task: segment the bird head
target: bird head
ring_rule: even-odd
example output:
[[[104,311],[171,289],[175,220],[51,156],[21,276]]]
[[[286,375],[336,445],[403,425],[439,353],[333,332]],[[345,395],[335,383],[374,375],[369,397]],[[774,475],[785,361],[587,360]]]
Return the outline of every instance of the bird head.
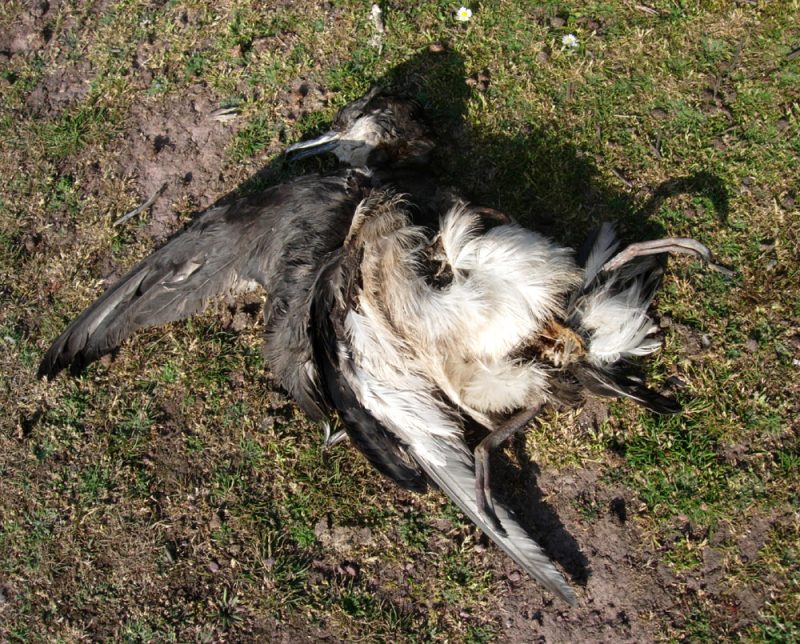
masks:
[[[343,107],[337,114],[329,131],[314,139],[293,144],[285,152],[290,161],[329,152],[333,154],[342,162],[353,167],[378,167],[423,164],[427,162],[429,154],[434,145],[423,117],[421,106],[414,100],[385,94],[378,88],[373,88],[369,93]]]

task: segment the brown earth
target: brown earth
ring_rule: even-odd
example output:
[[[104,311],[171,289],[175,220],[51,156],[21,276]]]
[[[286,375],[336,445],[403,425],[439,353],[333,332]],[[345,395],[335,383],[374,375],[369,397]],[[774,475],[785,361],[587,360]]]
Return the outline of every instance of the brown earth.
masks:
[[[665,638],[667,629],[684,630],[697,597],[718,604],[732,630],[753,622],[765,604],[768,584],[765,580],[747,587],[731,587],[726,572],[731,560],[754,561],[775,526],[789,526],[792,517],[772,512],[754,513],[747,532],[697,534],[689,522],[676,518],[673,540],[688,539],[698,550],[702,565],[688,572],[678,572],[661,561],[661,547],[636,520],[642,503],[630,489],[606,481],[604,473],[615,466],[615,455],[607,455],[604,463],[535,474],[536,466],[517,454],[523,469],[506,466],[502,477],[525,495],[513,495],[521,516],[578,588],[579,606],[573,609],[554,601],[475,531],[464,532],[446,520],[433,525],[426,549],[444,553],[455,538],[470,546],[474,568],[489,571],[498,592],[479,615],[463,613],[463,620],[496,625],[500,642],[642,642]],[[89,559],[77,550],[64,553],[62,580],[66,589],[111,579],[130,579],[130,596],[109,607],[85,602],[80,613],[70,613],[70,598],[56,588],[39,588],[43,606],[55,601],[62,619],[90,638],[118,638],[118,620],[177,597],[187,605],[208,601],[209,589],[222,586],[213,576],[232,582],[238,573],[229,561],[252,552],[248,544],[235,544],[223,552],[210,545],[208,534],[226,523],[225,511],[215,510],[209,517],[207,504],[191,491],[204,487],[212,469],[199,454],[192,457],[181,447],[186,420],[178,402],[165,402],[158,431],[143,458],[156,482],[149,498],[134,502],[107,497],[98,507],[115,534],[147,534],[146,524],[159,525],[145,543],[136,538],[107,540],[104,534],[85,535],[92,545]],[[240,184],[255,168],[233,167],[224,153],[241,123],[214,119],[221,98],[200,83],[175,94],[134,104],[114,145],[117,154],[101,159],[84,158],[74,164],[81,169],[84,191],[99,195],[110,176],[129,185],[142,202],[157,193],[145,232],[156,245],[180,229],[184,213],[206,207]],[[352,579],[402,614],[414,616],[439,611],[461,619],[458,604],[420,603],[408,589],[431,572],[428,559],[386,567],[359,559],[364,552],[379,553],[384,539],[400,540],[394,531],[378,534],[368,526],[336,525],[322,519],[314,529],[323,557],[311,562],[311,579]],[[25,106],[32,116],[53,117],[85,98],[93,72],[88,62],[67,62],[46,74],[28,96]],[[258,619],[255,609],[246,638],[261,638],[279,642],[341,640],[345,635],[297,614],[282,619]],[[46,1],[33,5],[16,28],[0,35],[0,53],[7,59],[46,47],[48,40],[42,17],[59,3]],[[279,100],[285,119],[297,119],[327,104],[328,91],[299,78]],[[253,331],[252,307],[228,310],[228,325],[238,331]],[[15,584],[0,579],[0,614],[15,608]],[[595,405],[574,430],[596,427],[608,414],[604,405]],[[746,444],[728,447],[724,457],[735,463],[752,457]],[[386,503],[418,508],[418,499],[392,490]],[[275,402],[264,414],[293,414],[280,394],[267,393]],[[688,355],[702,351],[702,339],[686,329]],[[161,549],[172,563],[167,572],[160,570]],[[46,480],[47,471],[31,472],[34,479]],[[67,516],[62,521],[80,524],[83,518]]]

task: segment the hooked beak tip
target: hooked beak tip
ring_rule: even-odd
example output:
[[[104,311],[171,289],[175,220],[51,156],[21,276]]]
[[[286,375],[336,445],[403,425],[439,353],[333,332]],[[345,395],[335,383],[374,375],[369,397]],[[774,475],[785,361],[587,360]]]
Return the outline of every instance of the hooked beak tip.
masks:
[[[284,154],[289,161],[295,161],[307,157],[319,155],[330,151],[335,148],[340,137],[338,132],[331,130],[316,138],[295,143],[287,147]]]

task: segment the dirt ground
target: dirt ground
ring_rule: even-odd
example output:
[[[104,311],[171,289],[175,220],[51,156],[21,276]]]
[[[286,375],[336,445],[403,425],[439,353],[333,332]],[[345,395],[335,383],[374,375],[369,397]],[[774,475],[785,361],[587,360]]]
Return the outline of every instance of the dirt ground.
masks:
[[[631,642],[728,638],[769,639],[757,625],[796,587],[797,567],[769,549],[774,535],[797,535],[798,514],[785,503],[756,502],[732,517],[698,524],[679,512],[657,521],[653,504],[629,483],[625,450],[615,451],[610,439],[598,450],[588,437],[622,431],[634,412],[594,402],[576,416],[567,414],[554,441],[577,442],[587,451],[578,460],[536,457],[521,439],[498,464],[499,478],[522,519],[577,588],[579,605],[573,609],[550,597],[433,492],[419,497],[386,487],[346,444],[323,456],[316,442],[321,430],[307,422],[258,367],[259,300],[220,303],[202,322],[132,342],[80,382],[37,383],[18,346],[3,345],[7,408],[0,457],[4,561],[0,575],[0,629],[8,641],[161,640],[235,641],[454,640],[517,642]],[[273,138],[255,157],[233,162],[230,150],[248,126],[246,118],[218,118],[225,96],[204,81],[189,81],[172,92],[133,100],[109,138],[53,162],[52,173],[78,178],[74,188],[93,213],[113,204],[115,217],[155,196],[154,204],[122,232],[111,230],[107,219],[88,224],[62,210],[30,216],[14,234],[25,279],[45,279],[23,305],[17,287],[3,284],[4,306],[15,309],[15,324],[33,344],[32,367],[62,321],[72,316],[147,251],[176,233],[193,215],[249,181],[276,182],[286,171],[272,160],[283,142]],[[24,119],[43,122],[61,118],[86,101],[98,69],[92,60],[46,58],[56,35],[90,22],[54,0],[29,4],[0,34],[0,66],[42,53],[46,70],[23,96]],[[328,108],[338,93],[302,74],[269,96],[275,117],[291,127]],[[709,340],[698,327],[665,317],[661,324],[676,340],[680,371],[666,368],[663,389],[676,392],[702,367]],[[138,376],[136,369],[163,348],[171,360],[194,343],[213,365],[230,352],[240,357],[212,386],[203,379],[203,360],[185,364],[187,376],[147,387],[162,365],[150,365]],[[769,442],[750,437],[718,444],[714,459],[732,471],[756,471],[771,458]],[[147,62],[164,43],[143,41],[130,56],[129,87],[148,88],[155,82]],[[120,451],[113,442],[130,400],[141,401],[145,420],[125,435]],[[93,500],[86,501],[92,463],[106,476]],[[63,296],[58,319],[39,320],[34,312]],[[64,398],[80,400],[79,421],[63,420]],[[297,512],[272,509],[287,496],[308,501]],[[34,155],[18,157],[18,172],[37,173]],[[772,555],[782,558],[786,576],[761,563]],[[247,411],[220,429],[221,418],[237,405]],[[797,410],[797,384],[787,384],[784,399]],[[272,543],[284,527],[306,536]],[[339,487],[339,475],[358,480],[359,491]],[[49,442],[59,447],[46,459],[36,451]],[[231,475],[226,493],[215,489],[223,472]],[[77,279],[83,284],[73,296],[59,294]],[[93,3],[87,14],[102,14],[110,3]],[[366,509],[371,504],[384,513],[376,520]],[[244,444],[257,446],[252,464]],[[771,639],[793,632],[782,625]],[[341,502],[355,507],[324,510]],[[324,5],[330,21],[336,7]]]

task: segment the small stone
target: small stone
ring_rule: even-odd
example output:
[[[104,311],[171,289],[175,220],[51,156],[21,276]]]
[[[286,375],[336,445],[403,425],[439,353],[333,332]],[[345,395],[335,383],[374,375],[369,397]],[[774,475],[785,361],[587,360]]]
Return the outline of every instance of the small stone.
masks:
[[[211,573],[215,573],[219,572],[220,568],[219,564],[215,561],[210,561],[207,567],[208,569]]]
[[[510,573],[507,575],[508,580],[515,583],[518,582],[521,578],[520,572],[516,570],[515,570]]]
[[[434,53],[441,53],[447,50],[444,44],[440,42],[436,42],[429,45],[428,48],[429,52]]]
[[[222,523],[222,518],[219,512],[215,512],[212,517],[209,523],[209,528],[212,530],[217,530],[221,527]]]
[[[728,146],[722,138],[717,137],[712,140],[712,144],[714,148],[720,151],[724,151]]]
[[[668,113],[664,109],[660,108],[653,108],[650,112],[651,116],[658,119],[664,119],[668,117]]]
[[[789,123],[787,119],[783,118],[779,119],[776,123],[776,127],[778,131],[782,133],[786,132],[789,128]]]
[[[758,343],[754,338],[750,338],[744,342],[744,347],[748,352],[752,353],[758,350]]]
[[[672,318],[667,315],[663,315],[659,321],[659,327],[663,329],[668,328],[672,326]]]
[[[547,63],[550,59],[551,56],[548,48],[544,48],[538,52],[537,57],[537,61],[541,64]]]
[[[550,17],[549,23],[550,22],[551,27],[556,28],[561,28],[566,24],[566,20],[562,17],[558,16]]]
[[[711,347],[711,340],[708,334],[703,334],[700,339],[702,347],[707,349]]]

